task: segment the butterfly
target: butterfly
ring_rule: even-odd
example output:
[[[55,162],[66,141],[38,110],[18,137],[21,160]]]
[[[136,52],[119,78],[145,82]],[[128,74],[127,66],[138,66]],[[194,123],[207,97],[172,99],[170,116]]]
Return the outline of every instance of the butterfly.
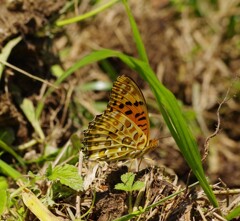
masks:
[[[112,88],[108,105],[104,113],[95,117],[94,120],[89,123],[88,129],[83,132],[84,136],[82,143],[84,145],[90,160],[96,160],[109,161],[129,159],[140,158],[148,151],[158,146],[158,140],[150,140],[149,136],[150,130],[150,125],[146,103],[143,94],[135,82],[130,78],[124,75],[118,77],[114,83]]]

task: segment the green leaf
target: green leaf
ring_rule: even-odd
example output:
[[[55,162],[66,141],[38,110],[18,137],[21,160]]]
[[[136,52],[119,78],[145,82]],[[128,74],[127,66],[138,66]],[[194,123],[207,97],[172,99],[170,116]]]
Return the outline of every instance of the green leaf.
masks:
[[[231,219],[236,218],[240,216],[240,205],[238,206],[231,211],[230,212],[225,218],[228,220],[233,220]]]
[[[121,176],[121,179],[123,183],[127,186],[130,186],[130,188],[133,184],[135,178],[135,174],[134,174],[130,172],[128,173],[126,173]]]
[[[132,192],[133,191],[141,190],[145,185],[145,183],[141,181],[137,181],[133,184],[132,188]]]
[[[126,173],[121,176],[122,183],[119,183],[115,185],[115,189],[118,190],[122,190],[127,192],[131,192],[132,190],[132,186],[134,181],[135,175],[136,174],[129,172],[131,173]]]
[[[39,136],[41,140],[44,140],[45,137],[40,125],[40,124],[36,116],[34,107],[32,101],[26,98],[25,98],[20,106],[25,115],[33,127],[36,132]]]
[[[214,194],[205,176],[202,165],[201,158],[196,141],[186,122],[184,118],[181,110],[176,99],[172,93],[159,82],[155,74],[149,65],[148,60],[144,46],[136,24],[130,10],[126,0],[122,0],[129,18],[130,24],[133,32],[134,40],[135,40],[139,55],[141,60],[136,59],[119,53],[118,57],[131,68],[136,71],[146,80],[147,80],[154,94],[159,106],[159,108],[168,127],[174,139],[181,151],[185,159],[191,168],[193,172],[199,181],[202,187],[212,204],[216,207],[218,207],[218,203]]]
[[[5,189],[0,189],[0,200],[1,198],[0,203],[0,216],[3,214],[7,207],[6,204],[7,206],[7,190]]]
[[[1,198],[0,203],[0,217],[3,214],[7,207],[7,190],[8,186],[7,179],[4,177],[0,177],[0,200]]]
[[[60,181],[60,183],[65,185],[77,191],[81,191],[83,188],[83,182],[82,177],[78,174],[78,170],[77,167],[67,164],[66,164],[62,166],[57,166],[51,170],[48,170],[48,173],[51,172],[51,174],[48,174],[48,178],[53,181]]]
[[[142,189],[144,186],[145,185],[144,182],[140,181],[137,181],[134,183],[135,176],[136,175],[131,172],[124,174],[121,176],[121,179],[123,183],[119,183],[115,185],[115,189],[120,190],[126,191],[127,192],[131,192],[133,191]]]
[[[52,175],[53,171],[52,163],[51,165],[50,163],[48,167],[47,167],[45,175],[48,177]]]
[[[8,58],[13,48],[20,42],[22,38],[21,37],[17,37],[9,41],[8,42],[1,51],[0,57],[0,61],[7,61]],[[0,78],[1,80],[2,73],[4,69],[4,65],[0,63]]]
[[[60,65],[56,64],[52,66],[51,67],[51,71],[53,75],[54,76],[58,78],[59,77],[64,73],[64,71],[61,67]]]
[[[111,80],[112,79],[116,79],[118,75],[117,76],[117,71],[115,67],[113,67],[113,63],[112,65],[111,61],[107,60],[101,60],[99,63],[100,66],[103,71],[103,72],[107,73]]]
[[[117,183],[119,184],[116,184],[114,188],[117,190],[120,190],[128,192],[130,191],[129,188],[129,187],[122,183]]]

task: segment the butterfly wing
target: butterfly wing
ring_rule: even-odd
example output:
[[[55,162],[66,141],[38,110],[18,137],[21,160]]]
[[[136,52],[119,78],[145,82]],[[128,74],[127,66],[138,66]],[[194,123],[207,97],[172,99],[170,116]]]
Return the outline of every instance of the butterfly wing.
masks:
[[[87,148],[90,159],[94,160],[98,159],[103,160],[117,160],[129,158],[134,158],[136,154],[140,154],[141,150],[137,150],[137,146],[141,145],[145,146],[147,140],[145,134],[123,114],[117,111],[110,111],[108,108],[102,115],[98,115],[89,125],[88,130],[84,131],[84,136],[83,145]]]
[[[149,120],[145,101],[141,92],[135,83],[129,78],[121,75],[114,84],[111,92],[110,99],[107,109],[103,114],[96,116],[94,120],[89,125],[88,129],[84,131],[84,136],[83,143],[87,150],[89,155],[89,158],[93,160],[117,160],[138,157],[144,153],[149,143]]]
[[[112,89],[108,106],[112,108],[113,110],[117,110],[125,115],[130,119],[144,132],[148,139],[149,137],[150,125],[146,103],[144,97],[142,93],[134,81],[128,77],[124,76],[120,76],[114,84]]]

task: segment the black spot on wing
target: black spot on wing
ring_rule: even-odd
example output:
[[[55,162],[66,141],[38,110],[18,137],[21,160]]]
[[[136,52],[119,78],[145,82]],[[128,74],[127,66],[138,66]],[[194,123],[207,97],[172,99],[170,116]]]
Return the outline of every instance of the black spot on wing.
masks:
[[[132,106],[132,102],[128,101],[125,103],[125,104],[129,106]]]
[[[121,103],[119,106],[120,109],[124,108],[124,104]]]
[[[138,117],[144,114],[144,110],[143,112],[135,114],[135,118],[139,118]]]
[[[146,117],[145,116],[140,118],[139,117],[138,121],[146,120]]]
[[[134,101],[134,106],[136,106],[137,107],[139,103],[137,100],[135,103]]]
[[[133,112],[130,110],[129,110],[124,113],[127,115],[131,115]]]
[[[139,127],[143,127],[147,126],[147,124],[138,124]]]

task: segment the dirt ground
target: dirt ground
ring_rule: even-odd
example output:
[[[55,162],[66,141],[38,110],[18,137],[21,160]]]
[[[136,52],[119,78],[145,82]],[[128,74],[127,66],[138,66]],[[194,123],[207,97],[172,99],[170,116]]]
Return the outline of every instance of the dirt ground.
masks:
[[[131,0],[129,4],[139,29],[152,67],[158,78],[176,97],[187,121],[197,140],[201,154],[204,154],[207,138],[214,133],[219,122],[220,128],[217,134],[209,140],[208,154],[203,166],[210,182],[231,189],[240,187],[240,150],[239,146],[240,130],[239,80],[238,76],[240,67],[239,36],[239,1],[228,1],[220,0],[215,4],[205,1],[196,1],[197,5],[188,5],[184,2],[148,0]],[[20,173],[25,174],[29,171],[36,173],[42,170],[45,160],[34,160],[65,145],[73,133],[81,134],[91,120],[105,109],[108,100],[109,90],[99,90],[93,87],[83,88],[90,83],[100,81],[112,83],[116,76],[124,74],[132,77],[141,89],[147,102],[151,125],[151,138],[160,138],[160,147],[147,155],[135,177],[140,180],[151,179],[147,192],[149,195],[142,196],[140,205],[143,207],[156,201],[156,192],[163,197],[178,191],[178,185],[190,184],[196,181],[189,169],[164,122],[151,91],[146,83],[135,73],[117,59],[112,58],[105,61],[83,67],[67,78],[50,96],[43,100],[43,96],[46,92],[48,85],[23,75],[9,67],[5,68],[0,80],[0,131],[10,131],[13,135],[10,143],[16,152],[26,160],[32,160],[26,168],[17,167]],[[123,5],[119,2],[105,11],[89,19],[62,27],[54,26],[55,20],[71,17],[91,11],[95,6],[93,1],[83,1],[77,6],[66,1],[34,1],[21,0],[17,1],[2,1],[0,25],[1,29],[0,36],[1,48],[4,48],[11,39],[21,35],[22,40],[13,48],[8,59],[9,63],[49,82],[53,83],[58,78],[53,73],[53,67],[59,67],[66,71],[78,60],[92,51],[104,48],[117,50],[134,57],[138,56],[128,19]],[[120,176],[128,171],[128,167],[114,164],[101,165],[91,186],[97,192],[95,205],[87,220],[112,220],[127,213],[126,205],[127,195],[115,190],[114,185],[120,182]],[[194,189],[164,205],[158,206],[139,220],[202,220],[196,200],[206,208],[210,207],[203,195]],[[24,98],[30,99],[35,106],[42,100],[44,105],[39,121],[45,136],[45,144],[38,143],[23,149],[18,147],[37,138],[37,134],[20,107]],[[90,206],[93,193],[90,189],[82,195],[82,212],[86,212]],[[3,153],[0,158],[11,165],[16,162],[13,156],[8,153]],[[66,201],[62,199],[58,201],[59,211],[64,211],[62,202],[71,204],[75,201],[69,197]],[[106,70],[110,65],[116,75],[106,75]],[[219,105],[226,97],[225,101],[218,112]],[[213,218],[206,216],[208,221]],[[133,198],[138,199],[136,193]]]

